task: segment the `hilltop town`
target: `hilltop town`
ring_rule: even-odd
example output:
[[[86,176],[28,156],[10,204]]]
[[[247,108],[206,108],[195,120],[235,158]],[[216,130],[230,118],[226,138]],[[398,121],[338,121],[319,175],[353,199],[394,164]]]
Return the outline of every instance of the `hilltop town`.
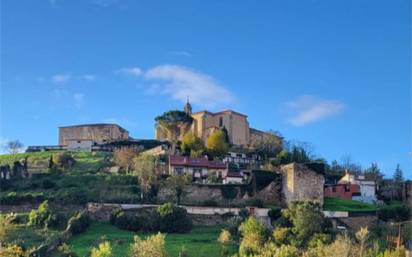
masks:
[[[182,110],[168,111],[155,117],[155,139],[134,139],[126,129],[116,124],[83,124],[58,127],[58,144],[29,146],[26,152],[0,156],[1,210],[8,218],[48,224],[54,239],[42,235],[48,243],[32,244],[33,252],[45,256],[59,254],[59,245],[87,229],[90,223],[81,219],[90,220],[98,223],[110,221],[113,226],[130,231],[157,231],[134,217],[162,225],[162,220],[152,221],[147,215],[154,215],[153,211],[173,203],[186,213],[181,217],[171,219],[170,228],[159,231],[185,233],[191,230],[191,224],[203,226],[227,226],[236,217],[253,217],[267,228],[277,228],[284,211],[296,208],[309,208],[304,212],[317,212],[330,223],[329,228],[337,233],[381,226],[392,227],[384,222],[394,220],[401,221],[408,220],[410,210],[411,182],[384,180],[376,173],[367,171],[363,173],[338,164],[330,165],[322,159],[315,159],[301,146],[286,146],[285,139],[279,133],[262,131],[250,127],[247,115],[231,110],[216,112],[202,111],[193,113],[189,100]],[[57,212],[50,221],[42,220],[34,221],[44,208],[49,208],[50,203]],[[79,219],[79,233],[71,230],[75,219]],[[16,231],[30,234],[35,231],[20,226]],[[66,221],[69,225],[63,232],[59,232]],[[21,219],[15,212],[27,213]]]

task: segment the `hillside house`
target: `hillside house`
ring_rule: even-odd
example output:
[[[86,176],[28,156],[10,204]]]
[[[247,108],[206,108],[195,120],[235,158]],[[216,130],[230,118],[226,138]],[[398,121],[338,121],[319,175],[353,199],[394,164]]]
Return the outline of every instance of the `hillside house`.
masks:
[[[187,174],[192,175],[194,180],[202,181],[206,180],[208,176],[212,175],[216,175],[217,177],[221,177],[228,172],[228,165],[221,161],[209,161],[206,157],[200,158],[196,158],[185,156],[181,156],[169,155],[169,174],[173,174],[182,175]]]
[[[361,196],[360,195],[360,186],[356,184],[337,184],[335,185],[325,185],[324,194],[325,197],[329,197],[340,198],[344,199],[351,200],[355,197]]]
[[[226,175],[223,179],[223,184],[240,184],[244,183],[246,176],[242,171],[238,172],[230,171],[228,171]]]
[[[358,175],[353,175],[348,172],[346,172],[346,173],[338,182],[338,184],[344,184],[348,185],[353,184],[359,185],[360,189],[360,195],[356,195],[351,198],[355,200],[361,201],[367,203],[372,203],[377,201],[376,192],[376,186],[374,181],[370,180],[366,180],[364,176]]]

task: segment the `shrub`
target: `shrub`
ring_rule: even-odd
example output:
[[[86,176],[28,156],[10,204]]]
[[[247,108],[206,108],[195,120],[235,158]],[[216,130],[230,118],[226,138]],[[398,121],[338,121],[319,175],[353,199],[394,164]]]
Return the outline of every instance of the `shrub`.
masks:
[[[157,208],[157,212],[160,216],[159,223],[161,232],[176,233],[182,233],[189,232],[192,228],[193,225],[191,220],[187,213],[186,209],[178,207],[171,203],[167,203]]]
[[[87,203],[88,199],[88,195],[86,191],[83,189],[78,187],[76,188],[70,188],[62,189],[57,192],[55,196],[55,201],[61,204],[83,204]]]
[[[59,252],[60,256],[65,257],[77,257],[76,253],[74,253],[70,247],[70,246],[65,243],[64,243],[58,247],[58,254]]]
[[[29,215],[29,221],[28,225],[36,226],[38,227],[42,227],[46,225],[46,221],[49,217],[51,215],[51,211],[47,200],[42,203],[39,206],[37,210],[32,210]]]
[[[246,201],[245,205],[248,206],[252,206],[256,207],[261,208],[263,207],[264,203],[262,199],[254,198],[252,199],[250,199]]]
[[[137,231],[141,228],[139,220],[137,216],[130,214],[125,213],[122,209],[117,209],[113,211],[112,212],[110,216],[110,223],[121,229],[133,231]]]
[[[67,225],[66,231],[68,231],[74,235],[74,234],[78,234],[84,231],[89,227],[90,223],[90,219],[87,213],[85,212],[79,212],[70,218],[68,222],[68,227]]]
[[[76,161],[75,160],[68,152],[61,152],[53,155],[53,163],[57,165],[59,168],[68,169],[72,168]]]
[[[265,235],[266,233],[265,227],[254,217],[250,217],[240,225],[239,230],[243,238],[242,239],[239,248],[239,254],[242,256],[252,256],[259,253],[259,252],[263,246],[266,239]]]
[[[386,206],[382,208],[378,211],[378,218],[384,221],[388,221],[392,220],[397,222],[410,220],[409,219],[411,215],[411,210],[408,206],[404,205],[394,205],[390,206]]]
[[[131,148],[121,147],[123,148],[117,149],[115,150],[113,154],[113,160],[115,164],[127,172],[131,170],[133,166],[133,159],[137,156],[137,152],[135,149]]]
[[[0,197],[0,204],[3,205],[11,205],[25,203],[37,203],[45,200],[46,198],[44,194],[42,193],[25,193],[9,192],[9,193]]]
[[[110,244],[110,242],[106,241],[101,243],[100,243],[97,248],[92,248],[90,257],[111,257],[112,255],[112,248]]]
[[[271,220],[272,223],[274,221],[281,217],[281,208],[279,207],[275,207],[271,208],[268,212],[268,215]]]
[[[55,182],[54,182],[49,179],[44,179],[42,182],[42,187],[45,189],[50,189],[55,187],[56,186]]]
[[[148,237],[144,240],[140,239],[140,237],[136,236],[134,238],[134,242],[131,246],[130,253],[130,257],[166,257],[167,255],[166,249],[165,246],[165,235],[164,235],[160,233]]]
[[[206,200],[202,202],[202,206],[206,206],[213,207],[219,206],[218,205],[217,201],[209,199],[210,200]]]

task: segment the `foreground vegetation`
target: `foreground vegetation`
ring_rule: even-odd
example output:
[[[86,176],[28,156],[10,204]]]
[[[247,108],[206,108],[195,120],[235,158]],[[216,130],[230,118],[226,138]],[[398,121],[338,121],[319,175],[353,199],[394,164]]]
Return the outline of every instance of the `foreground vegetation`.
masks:
[[[79,256],[88,256],[91,246],[95,247],[103,241],[109,241],[112,248],[113,257],[127,256],[134,236],[138,235],[145,238],[152,233],[137,233],[119,229],[107,223],[96,222],[92,224],[90,228],[84,233],[74,237],[67,243],[73,251]],[[215,226],[195,226],[191,232],[186,234],[166,234],[166,249],[171,257],[177,257],[182,250],[182,249],[186,249],[188,256],[211,257],[216,256],[220,256],[220,249],[217,240],[221,227]],[[234,253],[236,248],[231,246],[231,253]]]

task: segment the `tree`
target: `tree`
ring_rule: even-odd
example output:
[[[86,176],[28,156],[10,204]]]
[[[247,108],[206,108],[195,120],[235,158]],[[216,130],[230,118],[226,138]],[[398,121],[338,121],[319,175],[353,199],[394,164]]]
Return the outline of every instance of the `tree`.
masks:
[[[176,110],[166,112],[159,116],[155,117],[156,124],[156,128],[162,132],[165,136],[165,137],[174,142],[178,141],[181,135],[187,131],[188,131],[193,121],[193,118],[185,112]]]
[[[394,182],[398,183],[402,183],[404,181],[403,174],[402,170],[401,169],[399,164],[397,164],[397,166],[394,172],[393,178]]]
[[[130,257],[167,257],[167,254],[165,246],[165,235],[160,233],[158,233],[158,234],[150,236],[143,240],[138,236],[134,236],[134,241],[130,249]]]
[[[176,198],[176,204],[180,204],[181,197],[184,192],[185,187],[191,183],[192,182],[192,178],[191,176],[186,174],[187,175],[171,175],[167,180],[168,185],[169,185],[175,190]]]
[[[255,218],[251,216],[244,222],[240,225],[239,230],[241,232],[242,238],[239,248],[239,252],[240,256],[252,256],[259,253],[264,244],[266,240],[265,236],[266,232],[265,227]]]
[[[283,139],[278,132],[272,131],[267,131],[263,140],[260,140],[253,145],[252,146],[258,153],[265,156],[265,158],[271,157],[275,157],[282,149],[283,145]]]
[[[112,248],[110,244],[110,242],[106,241],[101,243],[96,247],[92,248],[90,257],[111,257],[112,255]]]
[[[323,213],[320,204],[314,202],[308,201],[304,201],[302,202],[293,202],[288,209],[283,212],[284,216],[290,220],[293,225],[292,232],[297,236],[298,240],[304,244],[311,238],[314,234],[323,232],[325,223]]]
[[[183,152],[184,153],[193,157],[199,157],[204,152],[205,148],[203,141],[193,133],[192,132],[188,132],[183,136],[182,143],[181,147]]]
[[[225,140],[225,135],[223,131],[220,129],[218,129],[209,136],[207,140],[207,148],[209,152],[213,155],[217,157],[223,157],[227,152],[229,148],[228,142],[227,144]]]
[[[138,176],[139,183],[141,187],[141,200],[146,199],[146,197],[148,193],[151,188],[157,181],[157,176],[155,172],[155,170],[157,163],[158,159],[154,156],[145,154],[141,154],[133,159],[134,170],[134,174]]]
[[[356,232],[355,236],[358,241],[360,245],[360,257],[362,257],[364,256],[365,246],[367,245],[365,245],[369,235],[369,231],[367,227],[361,227],[359,231]]]
[[[6,151],[10,153],[11,154],[16,154],[22,151],[24,146],[19,140],[12,140],[7,142],[5,147]]]
[[[117,149],[115,150],[113,154],[113,160],[116,165],[128,172],[132,169],[133,164],[133,160],[137,155],[137,151],[131,148],[121,147],[123,148]]]
[[[377,163],[371,163],[371,166],[364,171],[364,175],[367,180],[373,180],[378,186],[383,180],[383,175],[380,171],[379,167],[378,167]]]

